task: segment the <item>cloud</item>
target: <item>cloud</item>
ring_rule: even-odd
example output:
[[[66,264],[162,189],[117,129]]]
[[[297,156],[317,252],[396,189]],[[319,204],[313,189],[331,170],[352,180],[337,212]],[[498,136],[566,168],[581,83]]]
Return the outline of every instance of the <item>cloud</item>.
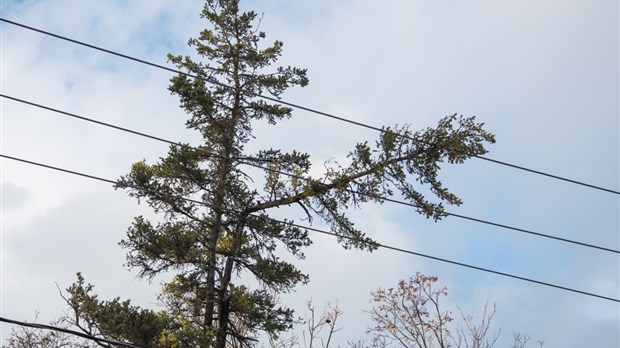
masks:
[[[4,213],[18,209],[23,206],[28,199],[29,194],[29,190],[25,187],[20,186],[13,184],[9,182],[2,182],[1,186],[2,188],[2,208]]]
[[[133,215],[139,212],[131,200],[118,193],[101,190],[95,193],[81,195],[67,200],[57,207],[50,210],[27,223],[4,233],[2,246],[3,250],[2,274],[4,285],[11,284],[3,289],[3,315],[21,319],[32,319],[27,315],[41,310],[41,320],[50,320],[60,315],[65,308],[56,288],[56,283],[62,290],[75,281],[75,273],[82,272],[88,281],[96,285],[103,298],[121,296],[132,297],[144,306],[155,300],[145,292],[146,286],[134,283],[134,275],[123,268],[124,258],[123,251],[115,246],[122,237]],[[12,298],[20,301],[5,301]]]
[[[618,190],[620,143],[618,136],[618,2],[609,1],[478,1],[454,4],[437,2],[307,1],[256,0],[243,5],[265,14],[262,25],[270,40],[278,38],[285,42],[282,64],[309,67],[311,85],[288,92],[284,99],[376,126],[411,123],[415,129],[434,125],[438,119],[450,113],[475,114],[497,135],[498,143],[489,147],[491,157]],[[63,310],[53,282],[65,287],[80,268],[105,299],[119,295],[150,306],[158,286],[135,281],[133,273],[122,270],[123,252],[117,245],[133,215],[146,211],[107,185],[3,159],[2,314],[31,320],[35,309],[43,310],[42,321],[57,316]],[[497,325],[508,339],[513,328],[547,339],[550,346],[617,346],[618,306],[607,302],[385,250],[370,254],[343,250],[329,237],[317,237],[301,265],[313,281],[290,296],[290,303],[299,309],[311,296],[318,306],[338,298],[345,312],[340,343],[362,334],[367,322],[368,292],[380,286],[389,286],[419,270],[438,275],[451,288],[449,304],[458,304],[476,314],[487,299],[498,303]],[[2,92],[165,138],[198,143],[198,135],[184,130],[185,115],[167,89],[169,73],[2,24]],[[436,223],[417,216],[411,208],[367,204],[353,214],[360,228],[386,244],[616,297],[620,281],[616,256],[452,218]],[[445,165],[441,180],[466,202],[462,207],[449,207],[450,211],[612,248],[620,248],[617,196],[473,159],[460,167]],[[113,1],[88,4],[79,1],[57,0],[42,2],[2,2],[4,17],[164,64],[166,52],[187,53],[186,38],[195,37],[206,23],[197,16],[202,4],[196,0],[182,6],[170,1],[131,2]],[[167,145],[74,120],[2,99],[2,152],[113,179],[127,172],[131,163],[144,158],[151,163],[166,153]],[[311,152],[319,175],[324,159],[343,159],[355,142],[376,139],[376,133],[297,110],[292,118],[275,127],[256,125],[257,138],[247,149],[277,147]]]

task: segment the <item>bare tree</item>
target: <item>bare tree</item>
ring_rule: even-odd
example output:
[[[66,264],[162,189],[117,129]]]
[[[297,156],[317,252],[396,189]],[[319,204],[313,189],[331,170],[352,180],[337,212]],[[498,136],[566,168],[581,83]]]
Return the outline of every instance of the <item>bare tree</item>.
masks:
[[[371,292],[372,297],[371,301],[375,303],[375,307],[369,311],[374,325],[368,329],[367,333],[383,339],[388,343],[395,343],[404,347],[419,347],[423,348],[436,347],[450,347],[450,333],[446,325],[454,320],[449,312],[441,312],[440,307],[440,297],[447,294],[447,287],[436,289],[432,286],[439,278],[432,276],[427,276],[419,272],[408,281],[400,280],[396,288],[381,289]]]
[[[456,329],[456,335],[455,344],[457,348],[489,348],[493,347],[499,337],[501,330],[490,333],[491,322],[496,313],[496,306],[494,303],[489,310],[489,303],[487,302],[484,307],[483,314],[479,324],[475,325],[473,316],[464,314],[460,307],[457,307],[461,313],[461,316],[465,325],[465,329],[461,326]]]
[[[524,348],[531,339],[531,338],[528,334],[524,334],[520,332],[514,332],[513,335],[514,340],[512,346],[511,344],[511,348]],[[539,347],[543,347],[545,341],[542,339],[537,341],[539,345]]]
[[[292,334],[288,338],[270,339],[269,344],[269,348],[293,348],[297,347],[312,348],[320,347],[323,348],[328,348],[332,342],[333,335],[342,329],[337,327],[337,323],[339,318],[343,313],[336,302],[333,306],[329,302],[320,315],[317,312],[315,306],[310,299],[306,304],[307,312],[301,323],[306,324],[301,334]]]
[[[437,287],[438,276],[428,276],[418,272],[407,281],[401,280],[395,288],[379,289],[371,293],[374,307],[368,312],[374,324],[366,331],[370,336],[368,341],[349,342],[349,346],[353,348],[380,348],[392,346],[427,348],[448,348],[452,347],[461,348],[492,348],[498,341],[501,330],[493,331],[491,323],[496,313],[496,305],[485,304],[481,318],[476,322],[473,316],[464,314],[462,310],[458,308],[461,314],[462,324],[458,323],[452,316],[452,312],[442,310],[440,304],[441,297],[448,294],[446,286]],[[511,348],[524,348],[531,338],[527,335],[516,332]],[[537,342],[542,346],[545,342],[541,340]]]
[[[375,335],[371,335],[369,339],[366,339],[354,341],[348,341],[347,343],[350,348],[384,348],[388,346],[387,341],[384,337],[380,337]]]
[[[69,335],[61,332],[45,330],[38,328],[33,328],[21,326],[12,328],[5,342],[1,347],[14,348],[89,348],[95,346],[84,341],[80,341]],[[66,329],[67,325],[60,320],[51,321],[50,325],[53,326]],[[36,312],[34,322],[36,322],[39,314],[40,313]]]

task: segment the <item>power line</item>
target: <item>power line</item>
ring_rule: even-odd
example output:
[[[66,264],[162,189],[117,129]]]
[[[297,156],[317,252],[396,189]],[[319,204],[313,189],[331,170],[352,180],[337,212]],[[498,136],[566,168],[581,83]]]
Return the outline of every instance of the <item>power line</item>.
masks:
[[[159,137],[151,135],[141,132],[118,126],[108,123],[85,117],[40,104],[32,102],[0,93],[0,97],[39,108],[57,113],[82,120],[118,130],[140,136],[166,143],[173,145],[188,146],[181,143],[169,140]]]
[[[5,98],[32,106],[40,108],[84,121],[93,123],[155,140],[192,149],[196,149],[195,148],[185,144],[168,140],[163,138],[96,120],[32,102],[6,95],[0,93],[0,97]],[[620,250],[618,250],[564,238],[498,223],[481,219],[444,211],[446,215],[462,219],[510,230],[517,232],[524,233],[536,236],[596,249],[603,251],[620,254]],[[249,157],[234,157],[239,163],[255,167],[263,170],[272,172],[302,180],[308,181],[308,178],[300,176],[272,168],[262,166],[255,163],[245,162],[248,160],[260,161],[262,160]],[[388,202],[420,209],[418,205],[409,202],[401,201],[378,195],[372,195],[349,189],[347,191]],[[203,151],[205,155],[218,158],[224,158],[226,157],[213,153],[207,153]]]
[[[498,275],[511,278],[536,284],[550,287],[580,294],[599,298],[620,303],[620,299],[617,299],[579,290],[533,279],[512,274],[472,265],[438,257],[433,256],[383,244],[377,243],[378,247],[409,254],[455,265]],[[290,223],[290,225],[320,233],[347,239],[353,239],[350,237],[340,236],[335,233],[314,228]],[[278,220],[272,219],[279,222],[286,223]]]
[[[424,254],[401,248],[395,247],[380,243],[375,243],[378,247],[430,259],[437,261],[451,264],[476,270],[502,276],[532,283],[540,285],[554,288],[614,302],[620,303],[620,299],[605,296],[572,288],[562,286],[525,277],[468,264]],[[100,181],[111,183],[115,183],[114,181],[107,179],[66,169],[40,163],[6,155],[0,153],[0,157],[2,157],[46,168],[76,175]],[[353,237],[341,236],[335,233],[311,227],[296,224],[268,217],[267,218],[275,222],[285,224],[315,232],[347,239],[353,240]],[[199,202],[209,207],[209,203]],[[255,216],[257,215],[249,214]]]
[[[113,55],[157,68],[183,75],[192,78],[202,80],[215,85],[226,88],[233,88],[221,82],[207,80],[201,77],[159,64],[151,62],[97,46],[56,34],[2,18],[0,18],[0,21],[63,40],[86,47]],[[572,179],[517,165],[483,156],[474,155],[475,158],[519,170],[579,185],[598,190],[620,195],[620,191],[614,190]],[[285,105],[294,108],[337,120],[343,122],[384,133],[389,131],[378,127],[355,121],[308,107],[260,94],[252,95],[251,96],[260,98]],[[389,132],[401,137],[410,138],[398,133]],[[219,69],[206,67],[212,70],[221,70]]]
[[[99,343],[104,343],[131,348],[146,348],[148,347],[133,344],[125,342],[116,341],[103,338],[77,331],[55,326],[43,324],[36,323],[32,323],[1,317],[0,318],[0,322],[3,322],[24,327],[54,331],[60,332],[80,337],[89,340],[95,341]]]
[[[147,138],[166,143],[196,150],[198,149],[189,145],[173,141],[167,139],[119,126],[97,120],[61,110],[25,100],[0,93],[0,97],[4,98],[53,112],[57,113],[84,121],[111,128]],[[229,159],[240,160],[246,160],[264,162],[264,160],[248,157],[229,157]],[[224,157],[217,154],[202,151],[205,155],[213,157]]]
[[[613,253],[620,254],[620,250],[613,249],[596,245],[590,244],[569,239],[546,234],[525,229],[511,226],[490,221],[471,217],[459,214],[443,211],[446,215],[470,221],[488,225],[523,233],[545,238],[551,239],[567,243],[578,245],[585,247],[592,248]],[[418,208],[418,206],[414,204],[406,202],[395,200],[388,198],[381,197],[382,200],[393,203]]]
[[[78,172],[65,169],[36,162],[27,160],[20,158],[2,154],[0,156],[5,158],[37,166],[62,172],[95,180],[113,184],[114,185],[118,184],[118,181],[107,179]],[[204,202],[191,199],[190,198],[182,197],[182,200],[198,204],[205,204]],[[138,188],[137,186],[129,185],[125,184],[123,185],[132,188]]]

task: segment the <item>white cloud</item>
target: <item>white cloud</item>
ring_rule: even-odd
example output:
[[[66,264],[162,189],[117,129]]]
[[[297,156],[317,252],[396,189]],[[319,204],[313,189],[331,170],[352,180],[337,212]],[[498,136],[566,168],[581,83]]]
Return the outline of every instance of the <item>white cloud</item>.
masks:
[[[310,87],[289,92],[284,99],[378,126],[412,122],[414,129],[429,126],[448,113],[476,114],[498,137],[488,156],[616,189],[619,185],[618,91],[618,3],[613,1],[476,1],[464,3],[373,1],[301,1],[263,0],[247,2],[247,6],[265,13],[262,26],[270,40],[278,38],[286,42],[282,64],[309,67]],[[2,315],[31,320],[36,309],[44,311],[41,319],[51,319],[63,310],[53,282],[65,288],[80,269],[104,297],[125,296],[149,304],[158,287],[138,282],[122,268],[123,252],[117,245],[131,217],[143,208],[103,184],[2,159]],[[368,307],[368,292],[380,286],[388,286],[420,270],[439,276],[451,288],[449,304],[459,304],[475,313],[487,299],[498,303],[497,325],[509,337],[511,329],[527,331],[535,338],[542,336],[553,346],[617,346],[618,305],[385,250],[370,254],[342,250],[330,237],[318,237],[301,266],[311,274],[312,282],[290,297],[297,309],[311,296],[318,305],[338,299],[345,312],[341,342],[361,335],[367,320],[360,312]],[[184,115],[166,89],[169,73],[26,31],[4,23],[2,27],[2,93],[175,140],[199,142],[197,135],[183,129]],[[353,215],[361,228],[384,243],[611,296],[617,297],[620,274],[616,255],[569,246],[452,218],[437,224],[415,216],[414,210],[385,204],[381,209],[369,204]],[[448,207],[455,212],[618,249],[620,245],[617,196],[521,172],[473,159],[464,166],[447,166],[442,178],[465,202],[463,207]],[[201,2],[99,2],[58,0],[42,2],[2,2],[4,17],[163,64],[168,51],[187,53],[186,38],[196,36],[205,23],[197,17]],[[152,162],[166,153],[166,145],[66,118],[4,99],[2,105],[1,152],[114,179],[127,172],[131,162],[144,158]],[[280,147],[310,152],[319,163],[328,158],[343,159],[354,142],[377,139],[375,133],[297,110],[293,118],[276,127],[256,125],[257,141],[249,148]]]

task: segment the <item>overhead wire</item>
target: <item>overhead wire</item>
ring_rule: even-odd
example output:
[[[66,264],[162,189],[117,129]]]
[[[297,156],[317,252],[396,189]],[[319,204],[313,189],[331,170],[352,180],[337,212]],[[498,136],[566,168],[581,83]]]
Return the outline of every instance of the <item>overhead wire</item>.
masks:
[[[4,98],[21,103],[39,108],[73,118],[118,130],[169,144],[192,149],[198,149],[192,146],[160,137],[137,131],[127,128],[100,121],[61,110],[15,97],[0,93],[0,98]],[[250,157],[229,157],[230,159],[239,160],[247,160],[260,162],[264,162],[264,160]],[[222,157],[216,154],[210,153],[209,155],[213,157]]]
[[[576,289],[555,284],[541,281],[508,273],[451,260],[409,250],[392,246],[377,242],[375,245],[382,248],[413,255],[476,270],[497,275],[531,283],[575,293],[614,302],[620,303],[620,299],[610,297]],[[41,163],[3,154],[0,154],[0,157],[62,172],[84,177],[91,179],[109,183],[116,183],[115,181],[100,177]],[[346,239],[352,240],[355,238],[339,235],[332,232],[308,226],[299,225],[288,221],[284,221],[269,217],[266,217],[272,221],[319,233]],[[205,202],[197,202],[207,206],[212,206]],[[256,216],[254,214],[249,215]]]
[[[93,119],[64,111],[0,93],[0,98],[5,98],[66,116],[108,127],[169,144],[195,149],[191,146],[159,137]],[[620,254],[620,250],[605,247],[560,237],[511,226],[499,223],[455,213],[444,211],[445,215],[483,224],[550,239],[613,253]],[[272,168],[259,165],[248,161],[261,161],[252,157],[230,157],[238,161],[239,163],[275,173],[306,181],[309,180],[308,178]],[[378,195],[371,195],[349,189],[347,191],[388,202],[415,208],[419,208],[418,205],[408,202],[393,199]],[[223,158],[225,157],[214,153],[204,153],[205,155],[217,158]]]
[[[99,343],[102,343],[131,348],[149,348],[147,347],[130,343],[107,339],[100,337],[69,329],[45,324],[25,322],[3,317],[0,317],[0,322],[3,322],[24,327],[54,331],[72,335],[76,336]]]
[[[0,17],[0,21],[29,30],[36,32],[109,54],[150,66],[183,75],[192,78],[202,80],[215,85],[226,88],[231,88],[233,87],[217,81],[207,80],[199,76],[185,72],[159,64],[151,62],[97,46],[40,29]],[[399,133],[389,131],[385,129],[349,119],[308,107],[293,103],[274,97],[267,96],[262,94],[249,95],[264,99],[294,108],[337,120],[343,122],[384,133],[389,132],[401,137],[409,138]],[[475,154],[475,158],[519,170],[586,187],[614,194],[620,195],[620,191],[556,175],[514,164]],[[220,70],[220,69],[208,67],[212,70]]]

